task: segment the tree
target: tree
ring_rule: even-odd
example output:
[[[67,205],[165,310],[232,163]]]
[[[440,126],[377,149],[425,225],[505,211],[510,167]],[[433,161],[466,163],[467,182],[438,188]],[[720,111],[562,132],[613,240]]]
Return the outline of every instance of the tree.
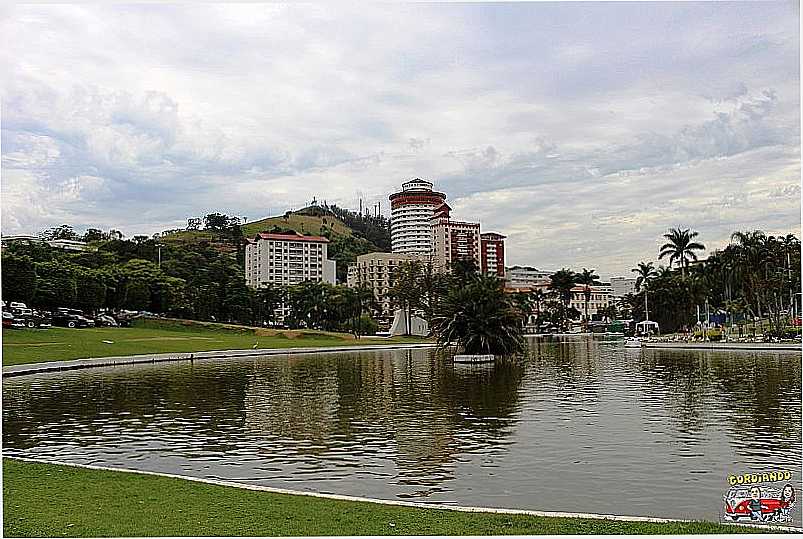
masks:
[[[550,283],[548,286],[549,290],[556,296],[563,305],[563,309],[559,310],[562,318],[558,324],[565,329],[569,313],[568,309],[572,298],[572,290],[576,283],[576,274],[568,269],[563,268],[550,276]]]
[[[406,326],[406,335],[410,334],[412,314],[413,307],[419,304],[420,292],[418,288],[422,272],[422,264],[418,261],[406,261],[401,263],[397,266],[396,271],[392,273],[390,280],[390,286],[387,294],[390,299],[404,311]]]
[[[523,335],[523,315],[512,297],[505,293],[503,281],[493,276],[478,275],[463,285],[452,286],[443,301],[438,306],[433,322],[433,330],[441,347],[447,346],[454,342],[468,354],[484,354],[507,355],[518,353],[526,347]]]
[[[275,312],[282,304],[284,297],[285,291],[280,287],[271,283],[267,286],[256,290],[254,296],[254,306],[252,310],[258,323],[264,323],[273,324],[275,321]]]
[[[638,275],[635,284],[635,289],[637,293],[640,290],[642,286],[646,286],[650,280],[657,275],[652,262],[639,262],[637,267],[630,270]]]
[[[421,311],[425,320],[431,325],[434,314],[438,304],[448,291],[450,275],[438,272],[431,261],[428,261],[422,264],[418,285],[419,294],[416,305]]]
[[[85,242],[94,242],[103,241],[108,239],[108,234],[104,234],[102,230],[95,228],[89,228],[85,233],[82,239]]]
[[[2,290],[4,299],[11,301],[18,301],[30,303],[34,296],[36,290],[37,278],[35,263],[30,257],[24,255],[20,256],[4,252],[2,255]]]
[[[678,228],[671,228],[668,233],[663,236],[669,241],[660,247],[659,259],[663,259],[665,256],[669,256],[670,265],[676,262],[680,266],[682,275],[685,279],[686,270],[689,260],[697,261],[697,255],[694,251],[700,251],[705,250],[705,245],[691,240],[698,236],[698,232],[687,229],[681,230],[679,226]]]
[[[644,320],[647,320],[649,316],[647,291],[650,281],[659,276],[652,262],[639,262],[637,267],[630,270],[638,275],[635,285],[636,292],[643,291],[644,299]]]
[[[36,292],[33,299],[33,304],[53,310],[59,307],[69,307],[73,305],[77,294],[77,281],[73,265],[55,261],[36,263],[37,283]]]
[[[584,286],[584,323],[588,328],[588,322],[589,318],[588,313],[589,302],[591,297],[591,286],[599,283],[599,276],[594,273],[594,269],[589,270],[583,267],[582,272],[576,274],[575,281]]]
[[[80,236],[74,231],[72,226],[65,224],[63,225],[45,230],[40,235],[41,238],[47,241],[58,240],[79,240]]]
[[[204,229],[219,232],[224,232],[232,226],[235,225],[239,225],[239,218],[235,217],[230,217],[224,214],[218,213],[210,213],[204,217]]]
[[[531,300],[535,305],[537,314],[537,318],[540,321],[542,309],[542,303],[547,300],[547,296],[541,289],[537,289],[531,292]]]
[[[619,312],[616,304],[612,303],[602,308],[599,310],[599,314],[607,321],[610,321],[618,319]]]
[[[147,284],[142,281],[134,281],[127,284],[124,308],[137,311],[144,310],[150,305],[151,297],[150,290]]]
[[[87,312],[93,312],[98,310],[105,304],[106,296],[106,285],[103,277],[97,270],[78,270],[76,273],[76,289],[75,306]]]
[[[460,258],[451,263],[450,267],[453,278],[460,283],[464,283],[476,278],[479,274],[479,269],[474,259],[466,258]]]

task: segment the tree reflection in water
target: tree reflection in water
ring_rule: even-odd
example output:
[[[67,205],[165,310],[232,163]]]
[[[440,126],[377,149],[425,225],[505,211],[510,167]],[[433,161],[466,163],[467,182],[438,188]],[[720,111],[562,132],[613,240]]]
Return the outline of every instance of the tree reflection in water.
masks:
[[[523,374],[523,366],[515,361],[503,361],[487,366],[457,366],[432,351],[407,351],[394,355],[378,352],[371,354],[343,354],[327,358],[308,357],[281,363],[261,362],[249,380],[245,401],[245,425],[248,432],[297,451],[326,458],[335,446],[346,445],[361,454],[360,446],[369,445],[372,453],[381,452],[396,464],[398,476],[392,481],[414,484],[426,492],[454,476],[453,462],[460,453],[491,451],[506,444]],[[354,466],[364,465],[369,451],[355,462]],[[340,459],[344,465],[348,459],[343,455]]]
[[[277,356],[107,368],[5,379],[3,391],[3,445],[5,454],[94,463],[377,497],[425,497],[429,500],[543,509],[647,514],[685,518],[710,518],[719,507],[723,476],[769,463],[799,470],[801,426],[801,368],[799,355],[630,350],[598,338],[566,337],[531,340],[527,356],[486,365],[457,365],[429,350]],[[617,492],[599,486],[615,480]],[[661,474],[661,489],[655,490],[655,474]]]

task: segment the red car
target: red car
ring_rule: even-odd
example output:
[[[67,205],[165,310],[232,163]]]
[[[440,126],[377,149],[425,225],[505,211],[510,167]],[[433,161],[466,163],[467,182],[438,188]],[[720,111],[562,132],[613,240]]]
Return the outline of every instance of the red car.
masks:
[[[751,487],[747,486],[731,487],[724,498],[725,504],[725,515],[735,521],[742,519],[752,520],[752,514],[750,508],[750,503],[752,499],[750,493]],[[760,501],[762,520],[769,520],[775,515],[779,514],[781,510],[787,507],[790,503],[781,500],[781,494],[779,490],[771,488],[762,487]]]

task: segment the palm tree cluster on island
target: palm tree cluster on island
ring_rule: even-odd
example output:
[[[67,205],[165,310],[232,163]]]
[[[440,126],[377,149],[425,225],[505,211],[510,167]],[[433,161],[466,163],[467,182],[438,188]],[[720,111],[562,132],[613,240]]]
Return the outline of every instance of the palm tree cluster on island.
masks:
[[[402,263],[394,273],[388,295],[394,305],[405,313],[409,328],[411,313],[420,314],[427,322],[441,346],[455,345],[460,350],[468,354],[512,355],[525,349],[524,331],[529,317],[536,312],[539,321],[566,330],[570,320],[578,318],[582,315],[570,306],[574,288],[579,284],[584,285],[585,311],[584,321],[588,321],[588,305],[591,295],[591,287],[600,281],[594,269],[585,269],[578,274],[565,268],[552,275],[547,291],[541,290],[508,292],[505,288],[504,280],[495,276],[480,274],[472,261],[460,260],[452,265],[450,273],[441,273],[434,271],[431,264],[415,261]]]
[[[520,297],[506,293],[503,279],[480,273],[472,260],[459,260],[452,265],[450,273],[436,272],[431,263],[412,261],[402,263],[393,274],[388,295],[394,306],[402,309],[407,317],[407,327],[410,327],[409,318],[413,312],[420,314],[427,322],[441,348],[454,347],[467,354],[492,355],[512,355],[523,351],[527,347],[523,335],[528,305],[522,302]]]

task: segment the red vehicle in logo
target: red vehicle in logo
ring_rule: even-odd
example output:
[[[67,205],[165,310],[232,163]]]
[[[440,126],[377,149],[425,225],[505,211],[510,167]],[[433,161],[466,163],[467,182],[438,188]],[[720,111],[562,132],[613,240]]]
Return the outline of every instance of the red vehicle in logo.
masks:
[[[725,516],[737,521],[743,519],[757,521],[770,521],[780,514],[782,509],[788,508],[790,502],[781,500],[781,492],[774,488],[750,486],[731,487],[724,497],[725,507]]]

